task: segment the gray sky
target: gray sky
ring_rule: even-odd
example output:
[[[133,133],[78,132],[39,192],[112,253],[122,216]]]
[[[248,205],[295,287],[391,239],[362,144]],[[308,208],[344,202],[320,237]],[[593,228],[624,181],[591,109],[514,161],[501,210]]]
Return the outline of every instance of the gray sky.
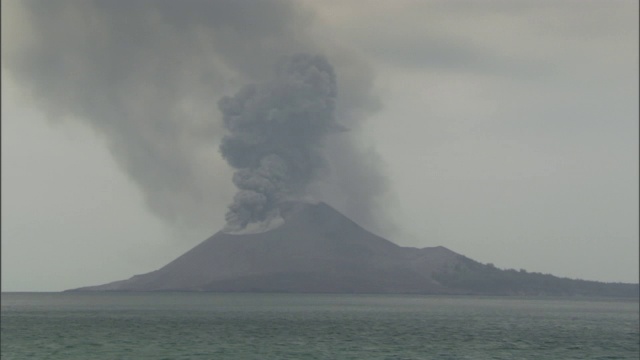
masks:
[[[312,189],[314,198],[324,200],[368,228],[401,245],[421,247],[441,245],[478,261],[513,268],[592,280],[638,282],[638,4],[634,1],[398,1],[390,2],[339,1],[181,2],[140,0],[132,3],[104,1],[2,1],[2,291],[53,291],[117,280],[159,268],[223,227],[225,213],[235,191],[231,181],[232,171],[216,150],[224,133],[216,103],[222,95],[233,95],[243,84],[265,80],[278,57],[301,51],[324,54],[334,66],[338,79],[338,121],[352,130],[330,140],[326,151],[331,170]]]

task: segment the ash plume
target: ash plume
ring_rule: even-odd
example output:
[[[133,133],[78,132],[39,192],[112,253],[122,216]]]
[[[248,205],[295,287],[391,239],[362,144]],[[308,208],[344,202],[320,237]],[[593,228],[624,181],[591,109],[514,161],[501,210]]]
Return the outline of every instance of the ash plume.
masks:
[[[247,224],[272,220],[279,216],[277,204],[283,200],[304,194],[309,184],[318,176],[318,171],[326,164],[321,151],[322,141],[326,135],[341,128],[335,121],[336,77],[332,67],[324,57],[305,54],[298,54],[282,61],[277,69],[275,78],[268,82],[244,87],[235,96],[222,98],[219,103],[225,127],[229,133],[222,140],[220,151],[231,166],[238,169],[233,176],[233,182],[239,190],[226,216],[228,230],[236,231],[245,228]]]
[[[92,128],[110,152],[116,163],[138,189],[151,212],[174,228],[197,232],[199,238],[222,226],[226,209],[217,204],[228,204],[234,191],[231,172],[238,170],[233,182],[248,191],[258,186],[256,174],[270,173],[269,184],[277,189],[268,198],[268,203],[280,196],[291,196],[304,189],[306,182],[318,178],[324,160],[328,169],[323,180],[314,183],[313,196],[331,204],[351,218],[375,231],[386,214],[375,204],[387,188],[377,162],[359,161],[368,157],[368,151],[363,149],[359,130],[379,104],[373,89],[373,73],[364,60],[332,38],[323,37],[323,26],[304,3],[284,0],[239,1],[235,0],[147,0],[125,1],[99,0],[5,0],[2,5],[2,68],[30,97],[30,106],[38,108],[54,123],[79,122]],[[233,136],[214,101],[237,91],[243,84],[259,83],[228,99],[238,101],[249,93],[294,76],[283,69],[272,79],[274,65],[284,56],[298,53],[324,54],[334,67],[335,79],[326,83],[340,89],[340,96],[334,100],[336,118],[352,131],[329,138],[336,146],[294,155],[309,157],[310,169],[296,169],[297,160],[278,153],[280,160],[269,157],[253,167],[248,179],[244,165],[237,167],[235,161],[250,161],[231,154],[224,159],[216,152],[225,134]],[[258,209],[265,200],[244,194],[236,196]],[[284,180],[274,174],[283,170]],[[235,146],[233,141],[223,146]]]

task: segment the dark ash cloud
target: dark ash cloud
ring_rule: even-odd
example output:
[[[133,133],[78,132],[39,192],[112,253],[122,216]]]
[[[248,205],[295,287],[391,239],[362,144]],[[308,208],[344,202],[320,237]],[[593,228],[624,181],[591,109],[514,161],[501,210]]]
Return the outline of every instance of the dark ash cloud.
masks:
[[[306,194],[308,185],[317,178],[320,171],[326,164],[321,148],[325,136],[342,128],[335,122],[336,78],[332,67],[324,57],[298,54],[283,61],[278,68],[274,79],[266,83],[245,86],[235,96],[222,98],[219,104],[225,126],[229,133],[222,140],[220,151],[231,166],[237,169],[233,177],[233,182],[239,190],[227,214],[228,230],[244,229],[249,223],[267,222],[279,216],[277,205],[283,201]]]
[[[374,230],[383,213],[372,207],[361,207],[362,213],[350,213],[349,203],[372,204],[379,195],[382,176],[374,163],[363,161],[335,170],[344,158],[357,159],[363,151],[346,139],[358,138],[358,129],[369,114],[379,106],[372,88],[373,77],[365,62],[337,44],[316,37],[310,27],[318,25],[312,12],[293,2],[280,0],[250,2],[229,0],[203,1],[138,0],[134,1],[83,0],[27,1],[17,3],[24,11],[25,39],[10,39],[17,44],[10,53],[3,50],[3,68],[22,86],[29,91],[37,105],[53,120],[73,118],[88,124],[102,135],[116,162],[140,189],[150,210],[170,224],[183,228],[215,229],[223,220],[224,207],[233,191],[230,170],[221,160],[217,150],[225,132],[220,114],[216,106],[217,99],[235,92],[244,84],[267,82],[278,60],[285,56],[303,52],[324,54],[334,67],[341,96],[336,99],[335,114],[341,124],[354,129],[345,138],[340,159],[326,152],[325,186],[315,194],[319,199],[346,198],[345,205],[337,208]],[[358,193],[350,194],[352,178],[359,178]],[[265,164],[276,166],[277,161],[265,160]],[[242,173],[234,178],[236,183],[242,182]],[[371,174],[365,178],[351,174]]]

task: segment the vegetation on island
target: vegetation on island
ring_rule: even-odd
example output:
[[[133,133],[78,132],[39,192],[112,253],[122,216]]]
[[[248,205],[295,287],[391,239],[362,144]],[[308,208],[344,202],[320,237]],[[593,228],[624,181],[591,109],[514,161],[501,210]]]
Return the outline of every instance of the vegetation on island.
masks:
[[[583,296],[630,297],[639,297],[639,284],[609,283],[556,277],[552,275],[513,269],[500,269],[491,264],[483,264],[463,256],[461,261],[450,267],[433,275],[434,279],[444,286],[472,294],[491,295],[514,295]]]

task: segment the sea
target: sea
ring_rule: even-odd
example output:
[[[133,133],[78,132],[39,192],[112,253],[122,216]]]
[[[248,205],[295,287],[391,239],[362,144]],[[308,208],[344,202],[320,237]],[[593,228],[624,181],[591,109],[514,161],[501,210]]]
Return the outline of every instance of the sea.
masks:
[[[639,299],[560,298],[387,295],[163,293],[1,293],[1,359],[268,359],[591,359],[640,359]]]

